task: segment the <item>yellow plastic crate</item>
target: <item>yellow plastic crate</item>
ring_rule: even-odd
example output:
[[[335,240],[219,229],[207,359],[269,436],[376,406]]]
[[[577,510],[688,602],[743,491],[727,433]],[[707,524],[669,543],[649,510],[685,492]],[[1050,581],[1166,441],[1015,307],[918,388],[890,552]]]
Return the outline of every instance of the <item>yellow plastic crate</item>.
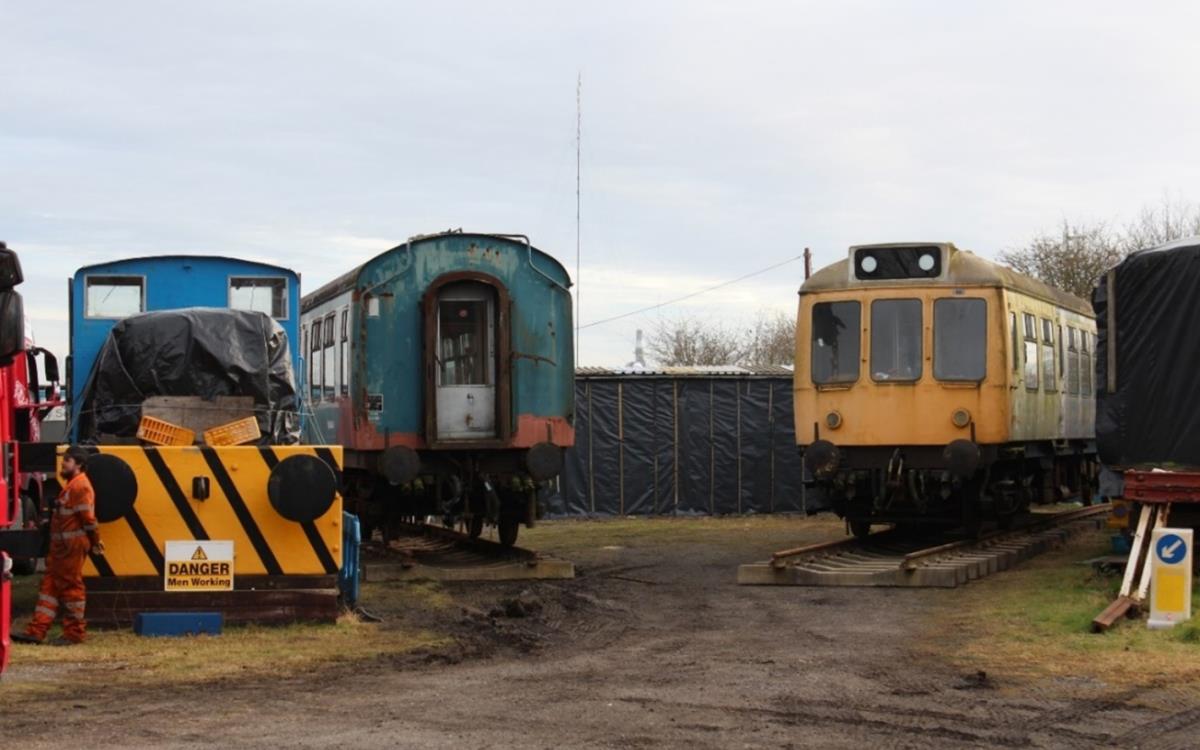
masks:
[[[150,416],[142,416],[136,435],[139,439],[156,445],[167,446],[174,446],[193,445],[196,432]]]
[[[203,442],[210,446],[229,446],[240,445],[259,440],[261,434],[256,417],[248,417],[212,428],[203,433]]]

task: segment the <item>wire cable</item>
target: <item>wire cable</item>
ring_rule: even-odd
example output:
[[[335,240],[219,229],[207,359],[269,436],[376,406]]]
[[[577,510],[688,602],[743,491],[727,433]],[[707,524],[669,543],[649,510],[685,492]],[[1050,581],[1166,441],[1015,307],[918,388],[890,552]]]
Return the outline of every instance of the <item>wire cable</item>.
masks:
[[[707,288],[676,298],[667,301],[578,326],[576,330],[581,330],[651,311],[687,300],[734,284],[747,279],[776,269],[802,259],[802,254],[783,261]]]

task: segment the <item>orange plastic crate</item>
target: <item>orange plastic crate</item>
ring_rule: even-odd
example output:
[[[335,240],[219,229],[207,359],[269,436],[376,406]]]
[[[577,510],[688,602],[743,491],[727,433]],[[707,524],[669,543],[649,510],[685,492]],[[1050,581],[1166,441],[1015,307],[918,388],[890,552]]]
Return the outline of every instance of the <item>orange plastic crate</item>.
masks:
[[[258,440],[261,434],[256,417],[248,417],[212,428],[203,433],[203,442],[210,446],[228,446],[239,445]]]
[[[142,416],[136,435],[139,439],[156,445],[171,446],[192,445],[195,440],[195,432],[154,417]]]

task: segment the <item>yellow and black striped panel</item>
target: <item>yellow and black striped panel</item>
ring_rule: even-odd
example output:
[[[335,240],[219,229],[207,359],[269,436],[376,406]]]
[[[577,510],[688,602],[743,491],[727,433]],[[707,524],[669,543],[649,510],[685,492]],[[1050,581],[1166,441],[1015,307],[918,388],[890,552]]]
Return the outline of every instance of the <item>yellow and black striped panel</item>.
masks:
[[[103,556],[91,556],[83,571],[87,577],[163,575],[165,542],[180,540],[233,540],[236,575],[327,575],[339,572],[342,554],[342,499],[339,493],[323,516],[304,523],[287,520],[274,509],[267,494],[271,469],[286,458],[297,455],[315,456],[330,466],[340,480],[342,463],[341,446],[253,446],[201,447],[99,446],[99,453],[117,456],[130,466],[137,481],[137,494],[130,511],[117,520],[99,525],[106,552]],[[206,500],[193,497],[197,478],[207,479],[209,494]]]

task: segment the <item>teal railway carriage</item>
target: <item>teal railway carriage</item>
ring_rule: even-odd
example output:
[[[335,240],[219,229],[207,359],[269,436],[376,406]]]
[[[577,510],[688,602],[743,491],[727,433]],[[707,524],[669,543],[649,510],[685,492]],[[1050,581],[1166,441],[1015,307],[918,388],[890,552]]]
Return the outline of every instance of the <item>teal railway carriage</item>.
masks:
[[[387,529],[390,520],[433,515],[465,523],[472,536],[481,533],[484,523],[497,525],[501,542],[514,544],[521,523],[532,524],[538,514],[538,489],[561,472],[563,450],[574,442],[572,301],[568,273],[554,258],[532,246],[525,236],[451,232],[416,237],[379,255],[303,298],[301,324],[313,418],[306,422],[307,438],[346,446],[346,494],[369,528]]]

